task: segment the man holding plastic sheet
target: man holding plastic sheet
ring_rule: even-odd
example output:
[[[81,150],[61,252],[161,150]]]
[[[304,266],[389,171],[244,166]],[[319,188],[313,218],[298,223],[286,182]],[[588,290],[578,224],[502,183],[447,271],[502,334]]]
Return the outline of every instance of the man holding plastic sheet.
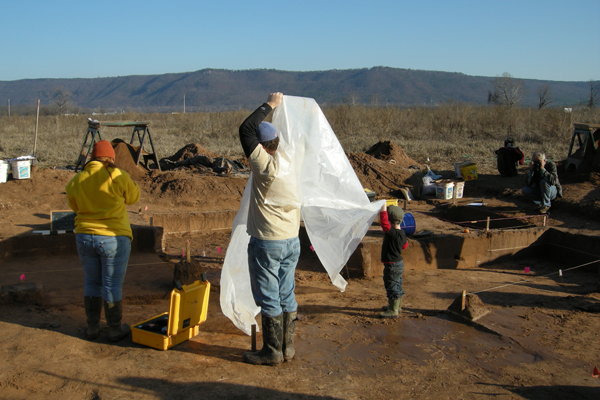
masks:
[[[248,213],[247,232],[250,236],[248,247],[248,261],[252,294],[257,305],[261,307],[263,346],[259,352],[248,352],[243,355],[244,361],[253,364],[262,364],[273,365],[292,360],[295,354],[293,341],[297,316],[297,305],[294,292],[295,286],[294,278],[295,270],[300,254],[300,242],[298,236],[300,221],[300,212],[298,208],[284,207],[266,203],[265,199],[279,168],[278,161],[275,156],[279,143],[278,133],[274,126],[268,122],[263,121],[271,111],[281,104],[284,95],[278,92],[270,94],[267,101],[252,113],[241,125],[239,129],[240,140],[252,171],[250,201]]]
[[[550,160],[546,160],[546,154],[539,152],[534,152],[527,173],[527,186],[522,189],[522,193],[539,205],[538,212],[541,214],[546,214],[551,206],[551,201],[558,197],[562,197],[562,189],[558,179],[556,164]]]

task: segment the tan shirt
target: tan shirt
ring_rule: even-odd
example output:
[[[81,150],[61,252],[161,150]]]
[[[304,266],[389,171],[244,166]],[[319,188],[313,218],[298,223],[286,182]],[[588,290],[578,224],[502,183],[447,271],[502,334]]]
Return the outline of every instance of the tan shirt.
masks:
[[[252,172],[252,179],[249,209],[247,225],[247,233],[251,236],[263,240],[283,240],[293,238],[298,236],[300,220],[300,212],[298,208],[287,208],[265,204],[265,199],[279,168],[276,157],[271,155],[259,144],[250,155],[249,161]]]

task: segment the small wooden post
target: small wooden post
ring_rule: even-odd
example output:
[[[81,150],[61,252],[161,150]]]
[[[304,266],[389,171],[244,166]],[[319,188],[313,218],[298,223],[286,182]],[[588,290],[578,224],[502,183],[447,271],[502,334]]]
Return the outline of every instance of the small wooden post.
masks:
[[[490,218],[488,215],[486,225],[486,232],[490,231],[489,230],[490,224]]]
[[[404,211],[408,210],[407,209],[408,203],[407,199],[404,199]]]
[[[40,106],[40,101],[38,98],[37,103],[37,113],[36,120],[35,133],[34,140],[33,151],[32,155],[35,156],[37,139],[38,133],[39,112]]]
[[[252,324],[251,327],[251,350],[252,352],[256,352],[257,351],[256,346],[256,324]]]
[[[547,221],[547,217],[546,213],[543,217],[543,227],[546,227]]]
[[[191,263],[190,244],[190,243],[188,240],[186,243],[186,261],[189,263]]]
[[[462,291],[461,302],[461,311],[463,311],[466,307],[466,291],[464,290]]]
[[[456,188],[457,186],[455,181],[453,188],[453,204],[456,204],[456,199],[457,199],[456,195],[457,191]]]

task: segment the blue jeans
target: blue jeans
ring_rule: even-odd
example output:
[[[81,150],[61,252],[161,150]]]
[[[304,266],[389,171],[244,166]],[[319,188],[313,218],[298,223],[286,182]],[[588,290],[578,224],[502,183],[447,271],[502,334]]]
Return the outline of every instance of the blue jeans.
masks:
[[[76,234],[76,240],[79,257],[82,263],[85,276],[84,295],[91,297],[103,297],[105,301],[110,303],[122,300],[122,286],[125,276],[131,248],[131,242],[129,237],[125,236],[105,236],[86,234]]]
[[[555,186],[550,184],[543,178],[538,185],[524,187],[522,190],[523,195],[534,201],[537,204],[543,203],[542,204],[547,207],[551,207],[551,201],[557,198],[557,190]]]
[[[392,263],[384,263],[383,279],[386,292],[387,296],[389,300],[395,300],[402,297],[405,293],[402,287],[403,278],[402,277],[405,268],[403,260]]]
[[[295,270],[300,254],[300,242],[298,237],[285,240],[262,240],[251,237],[248,246],[248,260],[252,293],[256,304],[261,307],[261,314],[268,317],[275,317],[285,312],[297,312],[297,304],[294,293],[295,285]]]

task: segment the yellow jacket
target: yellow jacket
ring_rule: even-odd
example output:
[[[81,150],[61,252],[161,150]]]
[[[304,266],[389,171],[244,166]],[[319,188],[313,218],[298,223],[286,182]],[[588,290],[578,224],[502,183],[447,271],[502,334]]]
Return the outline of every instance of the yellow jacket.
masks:
[[[118,168],[105,167],[100,161],[91,161],[68,183],[65,189],[68,197],[68,203],[71,209],[78,214],[75,219],[75,233],[80,233],[107,236],[127,236],[133,241],[132,232],[127,212],[126,205],[132,205],[138,202],[140,195],[139,187],[130,177],[128,173]]]

